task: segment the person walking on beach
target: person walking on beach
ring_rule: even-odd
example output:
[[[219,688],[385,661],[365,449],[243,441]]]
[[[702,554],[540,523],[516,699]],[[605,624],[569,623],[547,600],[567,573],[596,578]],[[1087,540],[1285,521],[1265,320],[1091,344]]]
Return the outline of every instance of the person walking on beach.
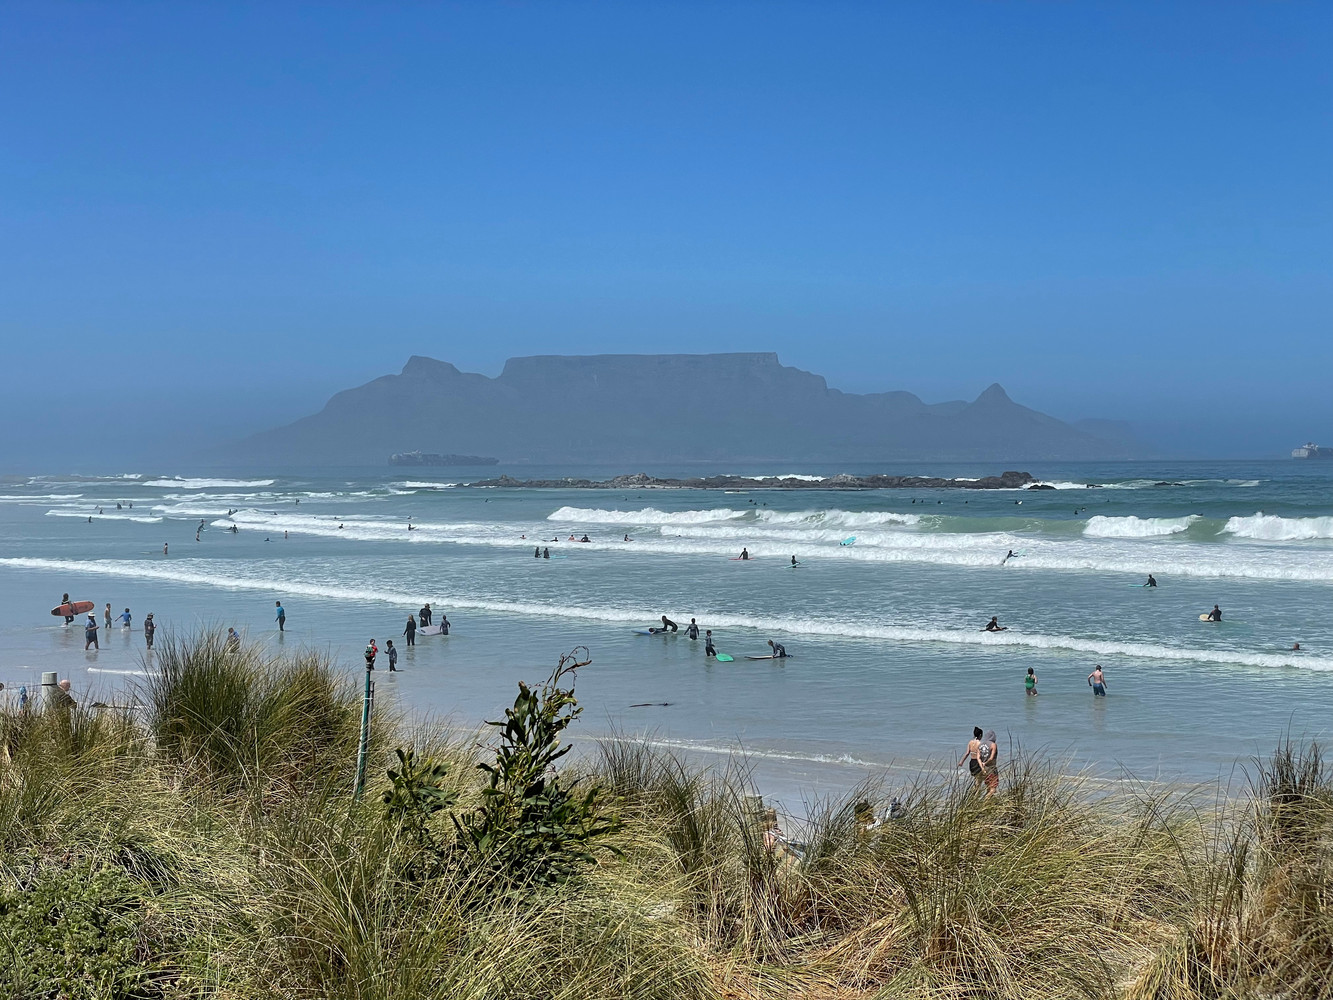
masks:
[[[1101,665],[1096,665],[1093,671],[1088,675],[1087,682],[1092,688],[1095,697],[1106,697],[1106,684],[1104,675]]]
[[[100,648],[98,641],[98,627],[95,614],[89,614],[85,627],[85,651],[90,647],[96,649]]]
[[[980,749],[984,734],[980,727],[973,727],[973,737],[969,742],[965,753],[958,763],[958,767],[966,765],[974,779],[975,784],[979,787],[985,781],[980,759]]]
[[[995,731],[990,730],[985,733],[979,752],[984,774],[984,780],[988,790],[988,797],[996,794],[999,786],[998,761],[998,744]]]
[[[285,610],[280,601],[275,601],[276,611],[276,621],[279,627],[280,632],[285,631]]]
[[[398,652],[394,645],[392,640],[386,640],[386,653],[388,660],[390,672],[396,672],[396,665],[398,657]]]
[[[1038,692],[1037,687],[1038,679],[1034,672],[1034,668],[1028,667],[1024,683],[1027,696],[1037,696]]]
[[[145,618],[143,628],[145,637],[146,647],[149,651],[153,648],[154,636],[156,626],[153,613],[148,613]]]
[[[417,624],[413,615],[409,614],[403,634],[406,638],[406,645],[410,647],[415,645],[415,639],[417,628]]]
[[[104,627],[109,631],[112,626],[112,612],[111,605],[109,602],[105,604],[103,613],[104,621]]]

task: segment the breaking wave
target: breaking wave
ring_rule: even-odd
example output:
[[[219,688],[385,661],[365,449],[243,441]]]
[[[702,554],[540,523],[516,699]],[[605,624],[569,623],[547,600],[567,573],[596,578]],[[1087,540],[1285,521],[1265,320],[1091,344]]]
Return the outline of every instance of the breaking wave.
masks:
[[[547,516],[548,521],[570,522],[588,524],[663,525],[682,525],[731,520],[746,517],[749,511],[727,509],[693,510],[670,512],[649,508],[636,511],[619,511],[563,506]]]
[[[1140,518],[1136,516],[1098,516],[1090,517],[1082,533],[1088,537],[1115,538],[1152,538],[1169,536],[1187,531],[1192,524],[1200,519],[1199,515],[1173,518]]]
[[[1250,516],[1230,518],[1222,530],[1237,537],[1270,541],[1283,541],[1325,539],[1333,539],[1333,516],[1298,518],[1287,518],[1259,513]]]
[[[146,487],[189,489],[200,489],[220,487],[261,487],[272,486],[276,480],[271,479],[257,480],[243,480],[200,478],[194,479],[177,477],[151,480],[139,484]]]

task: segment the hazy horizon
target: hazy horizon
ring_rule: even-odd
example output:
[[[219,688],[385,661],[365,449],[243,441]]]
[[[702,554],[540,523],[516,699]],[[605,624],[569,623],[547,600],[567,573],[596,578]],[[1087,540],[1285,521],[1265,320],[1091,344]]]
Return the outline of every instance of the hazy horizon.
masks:
[[[0,193],[0,321],[11,378],[0,406],[6,466],[173,461],[318,411],[332,394],[397,371],[415,353],[494,377],[511,355],[767,351],[849,393],[907,390],[930,402],[971,398],[998,381],[1016,402],[1059,418],[1126,420],[1164,456],[1278,458],[1307,439],[1333,444],[1329,373],[1333,365],[1333,65],[1333,9],[1326,5],[762,4],[180,7],[16,3],[0,11],[0,80],[9,96]]]

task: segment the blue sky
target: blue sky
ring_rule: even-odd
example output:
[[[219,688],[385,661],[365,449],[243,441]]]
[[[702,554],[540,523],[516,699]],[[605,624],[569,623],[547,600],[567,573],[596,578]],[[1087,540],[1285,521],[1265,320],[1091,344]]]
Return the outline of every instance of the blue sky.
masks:
[[[312,412],[334,391],[398,369],[415,352],[493,375],[512,354],[769,350],[849,391],[908,389],[930,401],[970,397],[999,380],[1015,399],[1058,416],[1150,420],[1165,446],[1184,454],[1275,455],[1310,436],[1333,442],[1333,11],[1329,3],[684,3],[242,4],[41,2],[0,6],[0,322],[11,377],[0,409],[13,457],[53,427],[76,432],[67,455],[141,454],[238,435]]]

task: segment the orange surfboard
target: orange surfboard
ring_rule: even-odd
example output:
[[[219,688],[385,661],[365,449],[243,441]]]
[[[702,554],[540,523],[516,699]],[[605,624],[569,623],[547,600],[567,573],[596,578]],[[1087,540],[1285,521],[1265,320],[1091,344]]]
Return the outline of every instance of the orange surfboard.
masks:
[[[69,617],[90,612],[94,610],[95,606],[93,602],[82,601],[63,604],[51,610],[52,616]]]

